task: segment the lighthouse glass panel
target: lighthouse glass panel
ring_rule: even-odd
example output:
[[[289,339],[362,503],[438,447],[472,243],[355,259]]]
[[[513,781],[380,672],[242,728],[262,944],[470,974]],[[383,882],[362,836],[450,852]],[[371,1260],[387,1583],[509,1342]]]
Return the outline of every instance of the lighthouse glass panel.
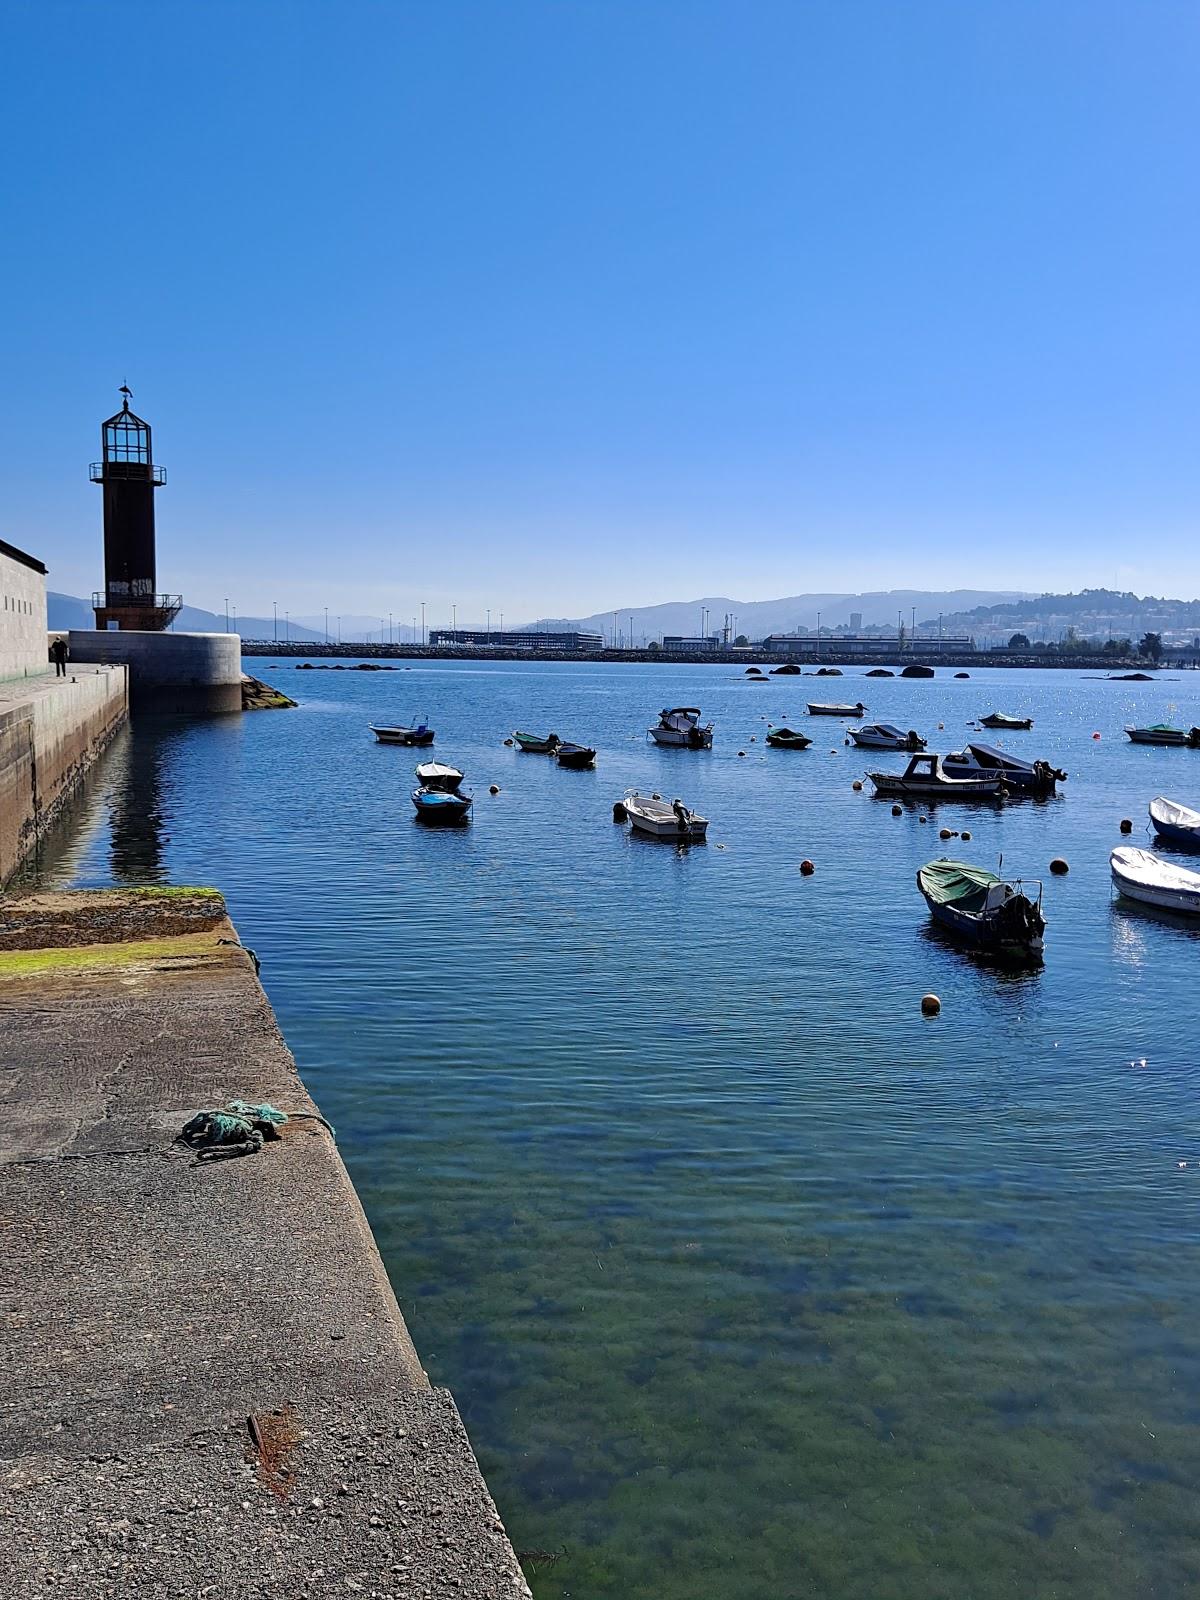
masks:
[[[150,428],[131,414],[123,413],[105,424],[103,432],[104,457],[105,461],[150,464]]]

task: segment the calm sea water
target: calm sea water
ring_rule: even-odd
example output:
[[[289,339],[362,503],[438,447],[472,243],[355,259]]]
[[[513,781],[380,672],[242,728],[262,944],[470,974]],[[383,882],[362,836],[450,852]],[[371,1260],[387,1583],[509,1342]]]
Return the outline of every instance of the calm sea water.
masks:
[[[1200,805],[1200,752],[1132,748],[1120,734],[1125,720],[1200,722],[1200,680],[1116,685],[1065,673],[974,672],[969,682],[778,679],[757,688],[729,667],[453,664],[390,673],[306,672],[248,663],[303,700],[299,710],[132,731],[113,749],[76,818],[43,862],[43,881],[74,885],[159,881],[215,883],[224,890],[307,1082],[333,1122],[430,1376],[452,1388],[517,1547],[565,1554],[530,1571],[540,1600],[731,1600],[1186,1596],[1200,1583],[1200,1130],[1197,1126],[1200,937],[1184,924],[1112,901],[1106,862],[1124,816],[1143,845],[1146,801],[1158,792]],[[804,701],[863,696],[874,719],[917,727],[944,751],[967,738],[970,719],[995,707],[1036,717],[1034,732],[999,737],[1070,770],[1060,799],[904,814],[850,788],[867,765],[898,766],[904,758],[845,749],[840,723],[805,719]],[[913,873],[945,851],[1032,877],[1062,854],[1071,874],[1046,880],[1046,964],[1024,975],[986,967],[931,934]],[[469,829],[430,832],[411,813],[413,752],[375,746],[367,722],[426,716],[438,730],[436,755],[465,767],[477,801]],[[712,818],[708,846],[679,851],[613,826],[610,807],[629,784],[677,794]],[[657,750],[644,735],[660,705],[699,704],[718,726],[711,754]],[[598,770],[580,774],[502,746],[512,728],[555,731],[600,747]],[[766,719],[797,722],[817,738],[806,753],[764,749]],[[939,842],[940,825],[971,828],[971,844]],[[927,989],[944,1002],[934,1021],[919,1014]]]

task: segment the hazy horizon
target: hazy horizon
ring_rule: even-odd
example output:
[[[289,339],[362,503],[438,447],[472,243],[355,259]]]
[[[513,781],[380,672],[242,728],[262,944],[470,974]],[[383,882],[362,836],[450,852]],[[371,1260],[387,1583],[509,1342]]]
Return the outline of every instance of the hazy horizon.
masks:
[[[1189,8],[1096,3],[760,5],[671,0],[652,8],[515,0],[513,5],[156,7],[134,0],[120,15],[73,5],[9,8],[0,24],[10,161],[1,182],[7,219],[0,535],[46,559],[56,591],[87,596],[102,578],[100,498],[86,471],[126,378],[169,478],[158,498],[159,586],[211,611],[365,614],[480,624],[488,608],[511,622],[662,603],[694,588],[766,598],[811,591],[1113,588],[1185,597],[1199,592],[1195,254],[1200,218],[1192,149],[1198,19]]]

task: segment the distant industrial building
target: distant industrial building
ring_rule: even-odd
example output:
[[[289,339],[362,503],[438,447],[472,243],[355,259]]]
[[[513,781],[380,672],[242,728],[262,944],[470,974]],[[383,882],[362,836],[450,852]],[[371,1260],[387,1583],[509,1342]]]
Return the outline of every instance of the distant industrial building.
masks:
[[[818,656],[896,658],[900,656],[952,654],[971,652],[975,649],[974,640],[968,636],[926,636],[906,637],[902,645],[896,636],[868,634],[823,635],[818,639],[815,635],[772,634],[762,642],[765,650],[814,659]]]
[[[429,637],[431,646],[493,649],[506,648],[525,650],[598,651],[604,649],[604,642],[600,634],[576,632],[513,632],[456,630],[431,630]]]
[[[686,652],[713,651],[722,647],[721,635],[714,633],[708,636],[699,637],[663,636],[662,649],[666,651]]]
[[[862,627],[863,619],[863,613],[859,611],[850,612],[849,619],[849,629],[852,634],[857,634]]]

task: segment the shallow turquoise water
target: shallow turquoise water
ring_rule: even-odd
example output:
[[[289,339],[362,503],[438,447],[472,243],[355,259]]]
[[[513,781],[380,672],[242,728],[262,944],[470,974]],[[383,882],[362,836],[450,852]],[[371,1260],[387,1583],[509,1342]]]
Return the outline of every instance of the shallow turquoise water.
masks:
[[[1124,720],[1200,722],[1200,681],[1119,685],[1054,673],[974,672],[970,682],[779,679],[755,688],[728,667],[454,664],[393,673],[309,672],[249,664],[304,700],[299,710],[134,731],[113,749],[78,816],[42,866],[50,883],[211,882],[223,887],[308,1083],[334,1123],[427,1369],[455,1395],[516,1545],[566,1554],[531,1570],[538,1597],[681,1599],[1186,1596],[1200,1580],[1200,1251],[1197,1246],[1197,932],[1111,900],[1106,859],[1126,816],[1143,844],[1146,801],[1157,792],[1200,805],[1200,751],[1135,749],[1119,733]],[[839,722],[807,721],[803,702],[863,695],[872,718],[919,728],[944,750],[968,737],[967,720],[994,707],[1036,716],[1035,731],[1002,738],[1071,771],[1058,801],[939,809],[932,826],[850,789],[867,765],[897,767],[904,757],[846,750]],[[1045,968],[1017,975],[979,964],[933,935],[912,879],[922,861],[947,852],[1036,877],[1061,853],[1071,874],[1047,879]],[[412,752],[374,746],[366,723],[423,715],[438,728],[437,755],[465,767],[477,801],[469,829],[431,832],[412,820]],[[685,851],[638,839],[610,822],[612,802],[632,783],[682,797],[712,818],[709,845]],[[643,735],[660,705],[698,703],[718,726],[711,754],[656,750]],[[594,774],[503,748],[512,727],[553,729],[601,748]],[[766,717],[816,733],[807,753],[765,750]],[[944,1001],[940,1018],[922,1020],[919,999],[930,988]],[[974,832],[971,845],[938,842],[942,823]]]

